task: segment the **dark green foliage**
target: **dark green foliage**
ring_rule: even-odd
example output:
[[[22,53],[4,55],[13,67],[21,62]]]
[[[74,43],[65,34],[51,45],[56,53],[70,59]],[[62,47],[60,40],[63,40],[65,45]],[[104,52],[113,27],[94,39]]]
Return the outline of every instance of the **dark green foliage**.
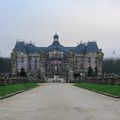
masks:
[[[0,58],[0,73],[10,73],[11,69],[11,62],[10,58]]]
[[[94,72],[94,76],[97,76],[97,67],[95,67]]]
[[[20,76],[20,74],[18,70],[17,72],[17,76]]]
[[[103,61],[103,72],[106,73],[120,73],[120,59],[115,59],[117,60],[113,59],[106,59],[104,60]]]
[[[74,78],[79,78],[80,74],[75,73],[74,76]]]
[[[27,75],[23,67],[22,66],[20,73],[21,78],[22,77],[26,77]]]
[[[87,76],[93,76],[93,72],[94,73],[92,68],[93,67],[89,66],[87,74]]]

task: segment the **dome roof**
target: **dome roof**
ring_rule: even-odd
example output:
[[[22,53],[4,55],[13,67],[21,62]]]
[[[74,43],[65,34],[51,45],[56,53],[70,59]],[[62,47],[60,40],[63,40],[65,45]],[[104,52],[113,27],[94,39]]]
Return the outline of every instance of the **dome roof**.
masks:
[[[47,47],[47,52],[56,50],[66,53],[67,52],[66,48],[59,43],[59,41],[54,41],[51,45]]]
[[[56,33],[53,38],[55,39],[59,39],[59,37]]]

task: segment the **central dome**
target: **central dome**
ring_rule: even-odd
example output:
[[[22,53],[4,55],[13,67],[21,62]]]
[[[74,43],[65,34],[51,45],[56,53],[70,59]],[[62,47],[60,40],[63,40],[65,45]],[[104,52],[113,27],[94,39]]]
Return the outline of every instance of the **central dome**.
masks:
[[[56,33],[53,38],[54,38],[55,41],[57,39],[58,41],[59,37]]]
[[[47,50],[47,52],[56,50],[59,51],[66,53],[67,52],[66,48],[62,45],[61,45],[59,41],[58,42],[59,37],[56,33],[53,37],[54,39],[53,43],[49,46],[48,46],[46,50]]]

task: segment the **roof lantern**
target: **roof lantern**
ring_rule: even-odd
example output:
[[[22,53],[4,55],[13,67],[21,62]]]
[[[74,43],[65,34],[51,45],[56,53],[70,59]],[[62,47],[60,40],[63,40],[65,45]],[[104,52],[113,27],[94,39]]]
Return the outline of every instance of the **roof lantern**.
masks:
[[[59,39],[59,37],[56,33],[53,38],[54,38],[54,41],[58,41]]]

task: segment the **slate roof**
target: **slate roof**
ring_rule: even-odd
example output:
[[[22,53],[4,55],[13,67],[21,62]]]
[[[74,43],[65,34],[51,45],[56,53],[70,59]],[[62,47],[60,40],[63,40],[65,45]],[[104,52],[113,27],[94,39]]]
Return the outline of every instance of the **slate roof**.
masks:
[[[53,41],[53,42],[50,46],[46,47],[37,47],[31,43],[27,44],[24,43],[24,42],[20,42],[20,41],[16,43],[15,48],[17,52],[21,52],[26,54],[30,53],[34,54],[37,53],[39,54],[41,50],[45,50],[45,52],[53,51],[56,50],[64,52],[65,55],[67,52],[72,50],[74,53],[78,54],[85,53],[98,52],[99,50],[96,42],[88,42],[87,44],[81,43],[75,47],[65,47],[62,45],[61,45],[59,41]]]
[[[80,44],[76,47],[75,46],[74,52],[78,54],[85,53],[86,49],[86,48],[85,44],[82,43]]]
[[[85,53],[95,53],[99,51],[98,47],[96,42],[88,42],[87,44],[83,43],[80,43],[76,48],[75,46],[74,52],[78,54]]]
[[[17,52],[21,52],[27,54],[28,53],[26,49],[25,43],[23,42],[16,42],[15,49]]]
[[[33,54],[38,53],[39,55],[40,51],[40,48],[39,48],[34,45],[30,43],[31,44],[26,44],[26,51],[27,49],[28,53],[32,53]]]
[[[74,51],[75,47],[65,47],[67,51]]]
[[[54,41],[51,45],[46,48],[46,50],[47,52],[56,50],[66,53],[67,51],[67,50],[64,46],[59,43],[59,41]]]
[[[38,53],[40,52],[40,48],[35,46],[36,45],[30,44],[32,43],[26,44],[24,42],[18,41],[20,42],[16,42],[15,49],[17,52],[21,52],[26,54],[31,53],[33,54]]]
[[[86,47],[86,53],[94,52],[98,52],[98,50],[99,50],[96,42],[88,42],[88,43]]]

